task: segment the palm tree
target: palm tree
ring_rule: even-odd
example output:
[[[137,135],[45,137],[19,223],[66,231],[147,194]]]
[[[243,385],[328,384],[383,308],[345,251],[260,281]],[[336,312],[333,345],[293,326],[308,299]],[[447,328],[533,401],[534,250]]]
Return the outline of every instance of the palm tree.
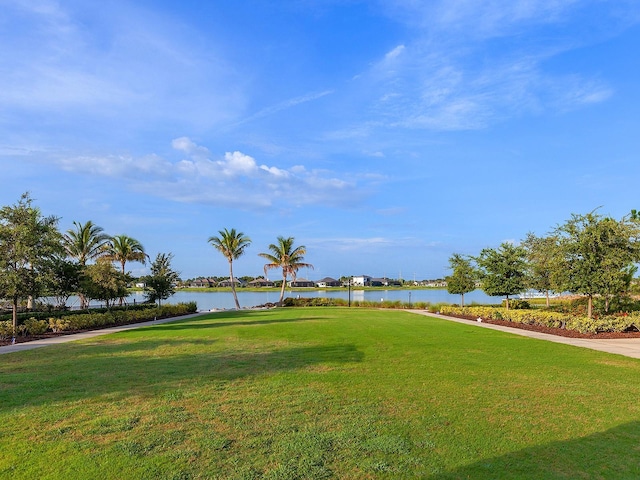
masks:
[[[63,246],[68,257],[72,258],[78,261],[83,269],[86,265],[87,261],[93,260],[105,255],[107,251],[108,242],[111,238],[109,235],[105,234],[103,228],[99,227],[89,220],[83,224],[73,221],[74,229],[69,229],[63,236]],[[81,308],[85,308],[89,305],[83,292],[78,292]]]
[[[231,287],[235,302],[236,309],[240,309],[235,286],[235,282],[233,274],[233,260],[238,259],[245,251],[251,242],[250,238],[245,235],[241,232],[238,232],[234,229],[229,230],[225,229],[218,232],[220,236],[212,236],[207,240],[212,246],[226,257],[229,263]]]
[[[125,274],[125,266],[127,261],[136,261],[141,263],[144,265],[148,256],[147,256],[141,243],[138,240],[123,234],[112,237],[109,242],[106,253],[103,258],[113,262],[119,262],[121,265],[121,271],[124,276]],[[124,304],[124,298],[120,297],[120,305]]]
[[[298,269],[303,268],[313,268],[313,265],[303,262],[306,251],[306,246],[299,246],[293,249],[294,237],[285,238],[281,236],[277,237],[278,244],[269,244],[270,253],[261,253],[258,255],[270,261],[264,266],[265,276],[268,270],[274,268],[282,268],[283,280],[278,306],[282,305],[288,275],[291,275],[293,280],[295,280]]]
[[[77,260],[81,266],[85,266],[87,261],[95,259],[105,254],[105,248],[111,237],[103,232],[103,229],[89,221],[83,224],[74,221],[75,230],[70,229],[63,236],[63,245],[68,256]]]
[[[104,258],[114,262],[119,262],[121,265],[121,272],[125,275],[125,266],[127,261],[136,261],[145,264],[147,257],[143,246],[139,241],[126,235],[116,235],[118,236],[111,237],[107,248],[107,252],[104,256]]]

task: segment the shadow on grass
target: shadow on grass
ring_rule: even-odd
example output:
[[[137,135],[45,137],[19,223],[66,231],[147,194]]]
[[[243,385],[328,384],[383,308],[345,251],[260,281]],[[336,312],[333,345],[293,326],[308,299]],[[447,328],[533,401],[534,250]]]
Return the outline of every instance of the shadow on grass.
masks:
[[[84,345],[69,346],[60,362],[48,356],[25,362],[17,372],[4,374],[4,380],[0,388],[0,411],[21,407],[71,401],[108,395],[111,400],[121,399],[133,395],[152,395],[178,389],[187,382],[225,382],[252,376],[281,372],[302,370],[313,365],[339,363],[361,362],[365,355],[351,344],[313,346],[281,349],[263,352],[208,351],[204,348],[182,348],[186,344],[200,341],[140,340],[133,345],[88,346]],[[153,350],[161,347],[169,348],[154,355]],[[144,351],[139,355],[135,354],[136,350]],[[170,347],[173,342],[177,348]],[[205,344],[212,341],[204,340]]]
[[[205,313],[201,316],[191,318],[182,320],[139,328],[140,332],[151,328],[155,331],[164,330],[174,331],[184,329],[205,329],[234,326],[241,326],[264,325],[321,320],[330,319],[330,317],[320,316],[304,316],[297,318],[278,318],[264,319],[265,316],[274,316],[283,311],[269,310],[270,311],[261,310],[253,311],[241,310],[239,311],[227,311],[211,313]],[[260,320],[247,320],[255,315],[264,318]]]
[[[501,456],[480,461],[449,472],[430,476],[429,480],[475,479],[510,479],[527,480],[550,479],[640,479],[640,463],[638,459],[638,451],[640,447],[640,422],[634,421],[608,430],[581,438],[550,443],[521,450]]]

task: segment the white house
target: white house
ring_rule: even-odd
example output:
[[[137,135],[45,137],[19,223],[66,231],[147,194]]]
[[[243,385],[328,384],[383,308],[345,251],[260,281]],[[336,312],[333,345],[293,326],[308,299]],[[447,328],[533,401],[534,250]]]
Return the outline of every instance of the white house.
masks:
[[[359,276],[354,276],[353,275],[351,284],[354,286],[370,286],[371,282],[371,277],[366,275],[361,275]]]

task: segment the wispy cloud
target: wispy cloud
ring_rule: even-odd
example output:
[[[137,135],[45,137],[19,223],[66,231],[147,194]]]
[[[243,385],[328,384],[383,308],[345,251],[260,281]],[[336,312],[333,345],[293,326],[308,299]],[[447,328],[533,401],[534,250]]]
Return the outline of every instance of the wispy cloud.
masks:
[[[263,109],[235,123],[234,126],[236,126],[256,120],[296,106],[305,103],[313,101],[334,93],[334,90],[324,90],[324,91],[312,93],[293,98]]]
[[[82,6],[45,0],[34,2],[7,1],[2,4],[19,22],[3,22],[0,32],[0,43],[12,46],[0,50],[0,106],[5,113],[40,113],[62,121],[79,114],[105,119],[119,117],[137,125],[152,118],[202,127],[233,118],[244,108],[244,97],[241,91],[242,82],[225,57],[223,49],[210,42],[205,50],[195,44],[178,23],[128,3],[120,3],[116,9],[94,3],[86,12]]]
[[[437,130],[470,130],[479,129],[515,117],[567,111],[606,101],[615,94],[614,88],[593,74],[553,70],[548,66],[555,57],[590,43],[597,42],[607,34],[601,24],[591,30],[588,25],[565,32],[567,24],[584,9],[599,8],[599,2],[588,0],[511,1],[503,0],[480,2],[465,0],[418,2],[411,0],[400,0],[387,4],[386,11],[409,27],[410,35],[403,43],[390,48],[367,70],[353,78],[354,89],[361,100],[367,92],[370,96],[366,119],[331,133],[330,138],[354,138],[358,136],[374,136],[384,129],[395,128]],[[638,20],[639,7],[624,1],[617,9],[607,9],[604,15],[591,17],[613,26]],[[621,12],[635,13],[627,18]],[[544,32],[539,41],[536,32]]]

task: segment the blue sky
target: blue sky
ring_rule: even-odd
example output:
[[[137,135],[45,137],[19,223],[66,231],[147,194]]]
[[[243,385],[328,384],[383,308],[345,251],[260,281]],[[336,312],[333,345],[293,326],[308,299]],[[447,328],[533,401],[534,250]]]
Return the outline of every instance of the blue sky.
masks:
[[[317,268],[299,275],[312,278],[358,274],[423,279],[444,276],[451,253],[476,254],[483,248],[521,239],[530,231],[543,235],[571,216],[601,207],[600,213],[621,217],[640,205],[638,181],[640,177],[640,3],[636,1],[557,0],[539,1],[496,0],[372,1],[338,0],[226,1],[0,1],[0,205],[12,204],[27,190],[44,213],[60,216],[60,230],[71,228],[72,222],[92,220],[111,234],[127,234],[139,240],[151,256],[170,251],[183,278],[227,273],[227,263],[206,241],[223,228],[237,228],[254,241],[235,267],[237,275],[260,275],[264,261],[259,256],[278,235],[291,236],[308,248],[307,260]],[[143,274],[146,268],[131,264],[132,274]]]

